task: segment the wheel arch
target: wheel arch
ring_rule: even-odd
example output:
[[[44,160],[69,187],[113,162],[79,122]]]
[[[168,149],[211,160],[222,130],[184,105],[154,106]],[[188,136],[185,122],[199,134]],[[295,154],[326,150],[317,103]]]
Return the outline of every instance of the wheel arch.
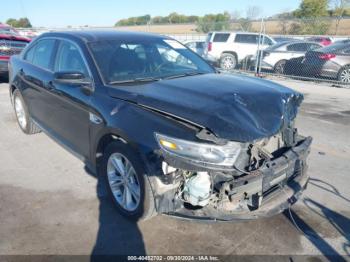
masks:
[[[229,54],[234,55],[238,62],[238,54],[236,52],[232,51],[223,51],[220,56],[221,57],[225,54]]]
[[[288,61],[288,59],[286,59],[282,58],[284,59],[279,59],[273,66],[274,73],[276,71],[277,65],[278,65],[282,62],[283,62],[287,63]]]
[[[338,81],[339,79],[339,77],[343,69],[344,70],[346,68],[350,68],[350,64],[346,64],[342,66],[341,67],[338,72],[337,75]]]
[[[19,89],[16,87],[17,86],[12,83],[9,88],[9,96],[10,94],[11,103],[13,103],[13,94],[16,89]]]
[[[111,143],[115,141],[120,141],[129,146],[137,153],[140,155],[142,160],[143,160],[143,158],[140,150],[137,144],[129,140],[126,136],[115,130],[106,130],[106,132],[104,132],[98,136],[98,137],[95,141],[94,146],[92,150],[92,159],[93,165],[97,171],[99,167],[104,153],[105,148]]]

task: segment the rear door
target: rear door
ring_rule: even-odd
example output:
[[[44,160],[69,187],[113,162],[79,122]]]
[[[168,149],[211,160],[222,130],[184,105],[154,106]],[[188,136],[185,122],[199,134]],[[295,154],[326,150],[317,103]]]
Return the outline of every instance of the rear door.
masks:
[[[49,83],[53,80],[53,57],[54,51],[57,45],[57,41],[54,39],[45,39],[45,38],[35,43],[26,53],[24,56],[24,63],[20,70],[22,84],[21,85],[23,89],[21,91],[31,116],[35,121],[45,126],[49,124],[52,120],[52,104],[46,100],[49,98],[47,96],[49,87]]]
[[[239,62],[249,56],[253,56],[256,55],[258,47],[258,40],[259,36],[255,34],[241,34],[237,33],[235,37],[234,42],[235,42],[235,46],[234,51],[237,53],[238,57]]]

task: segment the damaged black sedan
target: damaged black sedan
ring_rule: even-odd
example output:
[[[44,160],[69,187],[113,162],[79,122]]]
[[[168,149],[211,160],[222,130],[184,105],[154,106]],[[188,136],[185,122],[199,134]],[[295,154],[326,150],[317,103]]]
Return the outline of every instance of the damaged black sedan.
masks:
[[[45,33],[31,43],[20,56],[12,57],[10,64],[10,96],[20,128],[28,135],[43,131],[84,161],[88,168],[106,181],[112,198],[121,214],[132,219],[146,219],[158,213],[189,218],[228,221],[270,216],[281,212],[295,202],[306,187],[308,180],[306,159],[310,150],[312,138],[299,135],[294,124],[298,109],[303,99],[302,95],[292,90],[268,81],[244,76],[219,73],[194,52],[173,39],[163,36],[140,33],[96,31]]]

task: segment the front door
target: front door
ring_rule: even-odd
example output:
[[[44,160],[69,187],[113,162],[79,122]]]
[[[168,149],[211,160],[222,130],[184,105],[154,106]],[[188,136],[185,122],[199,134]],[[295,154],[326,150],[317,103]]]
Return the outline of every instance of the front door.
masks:
[[[89,113],[91,92],[86,92],[86,89],[82,86],[70,83],[66,83],[53,80],[50,84],[51,86],[50,92],[53,100],[54,111],[53,115],[54,121],[52,128],[55,133],[59,135],[62,140],[74,151],[85,158],[89,158],[89,126],[90,128]],[[79,72],[84,74],[87,78],[91,78],[88,70],[87,65],[84,61],[82,53],[77,45],[70,41],[64,40],[60,40],[58,46],[54,64],[54,72]]]

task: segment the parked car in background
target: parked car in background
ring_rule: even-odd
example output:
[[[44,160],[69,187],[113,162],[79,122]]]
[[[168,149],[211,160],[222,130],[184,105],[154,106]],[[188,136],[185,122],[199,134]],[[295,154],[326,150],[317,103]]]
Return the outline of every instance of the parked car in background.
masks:
[[[318,36],[314,36],[316,37],[311,37],[304,39],[307,41],[316,42],[322,45],[323,46],[327,46],[332,44],[332,39],[330,37]]]
[[[202,56],[204,55],[205,47],[205,41],[192,41],[190,42],[186,42],[185,45],[186,46],[199,55]]]
[[[14,55],[19,54],[26,46],[30,41],[28,38],[20,36],[16,30],[9,26],[4,24],[0,24],[0,76],[5,76],[5,78],[8,74],[8,62],[11,56]]]
[[[324,77],[324,78],[335,79],[343,83],[350,83],[350,42],[340,42],[314,51],[310,51],[306,53],[305,58],[301,62],[301,66],[304,72],[309,76]]]
[[[34,40],[21,55],[11,57],[10,95],[19,126],[24,133],[31,134],[44,131],[82,159],[89,170],[105,181],[107,189],[119,213],[131,219],[147,219],[158,213],[194,219],[227,221],[267,217],[280,213],[295,203],[308,183],[307,164],[312,138],[301,136],[295,126],[295,119],[304,95],[270,81],[239,75],[219,73],[200,57],[178,42],[166,36],[134,32],[92,31],[83,31],[47,33]],[[176,55],[164,56],[164,52],[177,54],[184,59],[167,59]]]
[[[293,58],[304,56],[306,52],[317,49],[322,47],[322,45],[317,43],[312,42],[298,41],[293,41],[291,42],[284,42],[278,43],[262,51],[261,58],[260,68],[264,70],[268,70],[278,74],[284,74],[284,68],[287,61]],[[256,62],[256,59],[252,61],[252,65],[254,66]]]
[[[286,42],[297,41],[300,39],[296,39],[291,37],[286,37],[282,36],[280,37],[276,36],[278,37],[273,37],[273,38],[276,42],[277,43]]]
[[[215,62],[224,70],[231,70],[233,69],[246,58],[256,55],[258,48],[260,38],[260,47],[262,50],[266,48],[275,44],[275,40],[266,35],[259,35],[258,33],[236,32],[212,32],[207,35],[206,43],[207,47],[204,56],[207,60]]]

